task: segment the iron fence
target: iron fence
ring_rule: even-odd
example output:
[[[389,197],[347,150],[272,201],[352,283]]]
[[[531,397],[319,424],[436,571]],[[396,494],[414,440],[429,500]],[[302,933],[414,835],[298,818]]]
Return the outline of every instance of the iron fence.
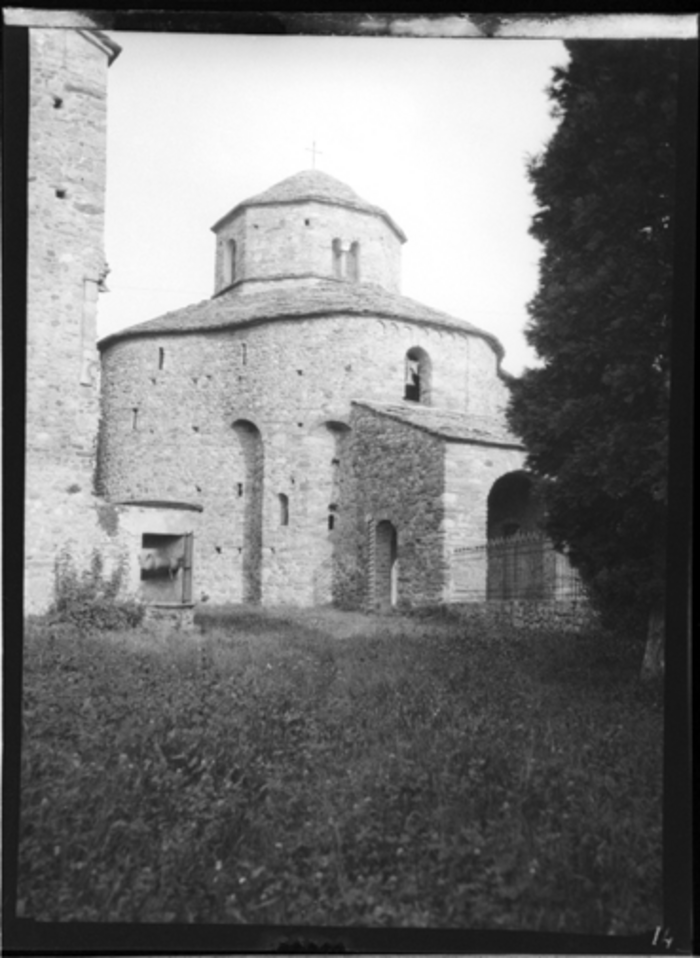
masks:
[[[548,600],[584,600],[585,594],[580,577],[565,555],[555,550],[550,540],[537,531],[490,539],[483,544],[458,548],[453,551],[453,598],[458,601],[480,601],[484,599],[506,600],[513,599],[537,601]]]

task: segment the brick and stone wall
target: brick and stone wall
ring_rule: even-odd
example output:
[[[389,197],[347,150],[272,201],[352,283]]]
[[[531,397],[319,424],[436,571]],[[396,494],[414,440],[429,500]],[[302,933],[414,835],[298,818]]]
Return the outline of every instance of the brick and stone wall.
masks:
[[[494,484],[501,476],[522,468],[525,453],[521,450],[504,446],[488,446],[456,442],[447,444],[445,451],[445,498],[444,539],[445,561],[451,573],[445,584],[444,599],[448,601],[454,598],[458,584],[454,578],[458,571],[452,558],[455,549],[483,544],[487,537],[488,496]],[[469,568],[470,582],[459,582],[460,589],[468,588],[472,595],[482,594],[486,599],[487,573],[485,552],[482,564],[472,563]]]
[[[468,342],[469,364],[469,376],[467,387],[466,411],[473,415],[492,417],[499,422],[503,421],[509,393],[506,383],[498,374],[498,359],[492,348],[482,337],[470,337]]]
[[[320,604],[332,601],[355,608],[367,602],[370,563],[379,577],[397,547],[399,569],[394,585],[399,603],[420,604],[439,601],[450,593],[445,571],[452,543],[464,544],[484,524],[485,494],[497,476],[521,464],[521,453],[456,446],[411,426],[350,405],[355,398],[398,403],[404,398],[407,351],[429,358],[431,406],[500,420],[507,396],[492,346],[476,334],[365,313],[265,322],[218,331],[114,338],[104,346],[101,369],[94,344],[98,288],[105,267],[103,250],[107,66],[115,47],[98,33],[78,30],[31,30],[29,178],[27,465],[25,548],[26,611],[43,611],[52,599],[54,557],[68,547],[83,568],[96,548],[109,564],[126,560],[130,589],[138,588],[137,558],[143,530],[124,501],[187,503],[201,509],[194,534],[194,601]],[[332,243],[358,244],[359,280],[399,292],[401,235],[383,214],[306,201],[245,208],[217,225],[216,290],[230,284],[225,268],[226,242],[236,240],[236,281],[244,298],[274,284],[292,285],[336,276]],[[157,510],[147,515],[157,525]]]
[[[348,540],[348,549],[357,556],[362,601],[366,608],[382,602],[370,579],[370,570],[381,578],[382,570],[375,565],[386,552],[382,542],[374,543],[378,553],[373,563],[370,556],[378,523],[389,522],[395,528],[397,539],[397,605],[411,607],[439,602],[442,597],[445,574],[442,523],[444,516],[443,442],[439,438],[395,420],[391,420],[365,407],[355,406],[351,417],[352,437],[351,453],[355,475],[357,504],[354,533]]]
[[[302,279],[311,276],[334,278],[332,242],[338,238],[346,248],[354,242],[359,244],[359,280],[366,283],[376,283],[393,292],[399,292],[401,241],[381,216],[308,200],[307,202],[245,208],[217,229],[215,279],[215,292],[225,288],[231,283],[227,268],[226,242],[233,240],[236,244],[235,281],[245,280],[241,290],[253,292],[266,286],[265,282],[283,277],[298,277]]]
[[[576,601],[552,601],[506,600],[460,604],[452,606],[466,626],[489,629],[510,628],[543,631],[579,632],[597,626],[597,617],[588,603],[582,600]]]
[[[98,282],[104,266],[103,243],[105,172],[106,93],[108,58],[113,51],[96,35],[69,29],[31,29],[30,34],[30,107],[28,173],[28,260],[25,545],[25,611],[43,612],[52,600],[54,559],[62,548],[69,548],[78,567],[87,567],[94,547],[102,551],[107,569],[123,552],[118,522],[109,517],[109,507],[92,495],[99,405],[99,365],[95,342],[95,329]]]
[[[455,409],[466,402],[468,335],[366,317],[338,316],[326,319],[272,322],[237,330],[121,339],[106,346],[103,356],[103,401],[99,472],[100,490],[111,499],[156,498],[200,503],[204,508],[201,536],[196,544],[198,580],[211,601],[239,601],[243,598],[242,573],[245,520],[237,485],[244,482],[245,464],[231,426],[239,418],[250,422],[260,431],[263,447],[261,578],[264,602],[330,602],[334,591],[347,594],[347,586],[332,586],[328,557],[337,552],[345,500],[351,495],[345,468],[334,464],[338,425],[346,425],[352,398],[365,396],[388,401],[401,400],[404,388],[406,351],[418,344],[432,355],[434,399]],[[343,478],[344,489],[333,530],[328,528],[332,473]],[[337,558],[344,582],[357,576],[355,564],[342,552]],[[288,497],[289,525],[279,524],[279,495]]]

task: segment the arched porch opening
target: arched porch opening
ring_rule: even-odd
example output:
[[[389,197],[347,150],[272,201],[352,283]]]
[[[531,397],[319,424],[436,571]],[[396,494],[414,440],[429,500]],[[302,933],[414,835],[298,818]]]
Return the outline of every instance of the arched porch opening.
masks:
[[[543,598],[545,589],[545,562],[546,542],[542,529],[543,512],[534,478],[521,469],[501,476],[493,485],[488,496],[487,513],[487,599]]]

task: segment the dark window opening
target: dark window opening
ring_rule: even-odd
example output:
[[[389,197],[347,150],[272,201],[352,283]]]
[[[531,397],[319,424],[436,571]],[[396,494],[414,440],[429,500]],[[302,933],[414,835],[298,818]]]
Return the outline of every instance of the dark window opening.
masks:
[[[55,96],[53,98],[53,106],[56,110],[61,108],[63,104],[63,100],[61,97]]]
[[[199,427],[195,425],[192,426],[194,432],[198,433],[199,431]]]
[[[280,526],[289,526],[289,500],[287,495],[283,494],[279,494],[280,516]]]
[[[136,431],[138,423],[138,415],[139,411],[137,407],[132,410],[132,431]]]
[[[237,491],[238,497],[242,497],[243,495],[243,483],[238,482],[237,487]]]
[[[56,197],[62,199],[66,197],[66,190],[64,189],[57,189],[55,192]]]
[[[142,598],[149,602],[187,603],[191,601],[192,583],[192,535],[143,534],[139,559]]]
[[[308,226],[309,226],[311,222],[310,219],[305,219],[305,225]]]
[[[242,364],[245,365],[247,364],[247,344],[242,342],[241,347],[241,356]]]
[[[335,516],[333,513],[329,513],[328,518],[328,528],[330,532],[334,529],[335,521]]]
[[[429,356],[421,347],[413,347],[407,351],[405,359],[405,375],[404,400],[425,404],[429,404],[431,387],[431,365]]]
[[[297,372],[299,376],[302,376],[303,374],[303,370],[299,369],[298,368]]]

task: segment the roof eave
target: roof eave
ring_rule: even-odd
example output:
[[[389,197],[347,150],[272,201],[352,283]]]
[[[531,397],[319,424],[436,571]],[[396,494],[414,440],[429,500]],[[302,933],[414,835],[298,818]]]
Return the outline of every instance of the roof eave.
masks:
[[[89,29],[78,29],[77,32],[85,38],[96,45],[106,53],[108,60],[108,66],[111,66],[122,51],[122,47],[101,31]]]
[[[360,406],[377,415],[384,416],[402,424],[422,431],[445,442],[494,447],[524,450],[524,446],[516,441],[510,441],[506,439],[491,438],[461,437],[446,434],[438,429],[427,425],[409,420],[390,410],[379,409],[369,401],[357,400],[351,400],[351,405]]]
[[[390,215],[380,208],[367,208],[341,200],[334,200],[318,196],[310,196],[291,199],[275,200],[247,200],[236,205],[210,228],[212,232],[217,232],[220,228],[245,210],[257,207],[291,205],[297,205],[313,202],[350,209],[369,215],[381,217],[394,232],[401,243],[407,242],[407,236]]]

